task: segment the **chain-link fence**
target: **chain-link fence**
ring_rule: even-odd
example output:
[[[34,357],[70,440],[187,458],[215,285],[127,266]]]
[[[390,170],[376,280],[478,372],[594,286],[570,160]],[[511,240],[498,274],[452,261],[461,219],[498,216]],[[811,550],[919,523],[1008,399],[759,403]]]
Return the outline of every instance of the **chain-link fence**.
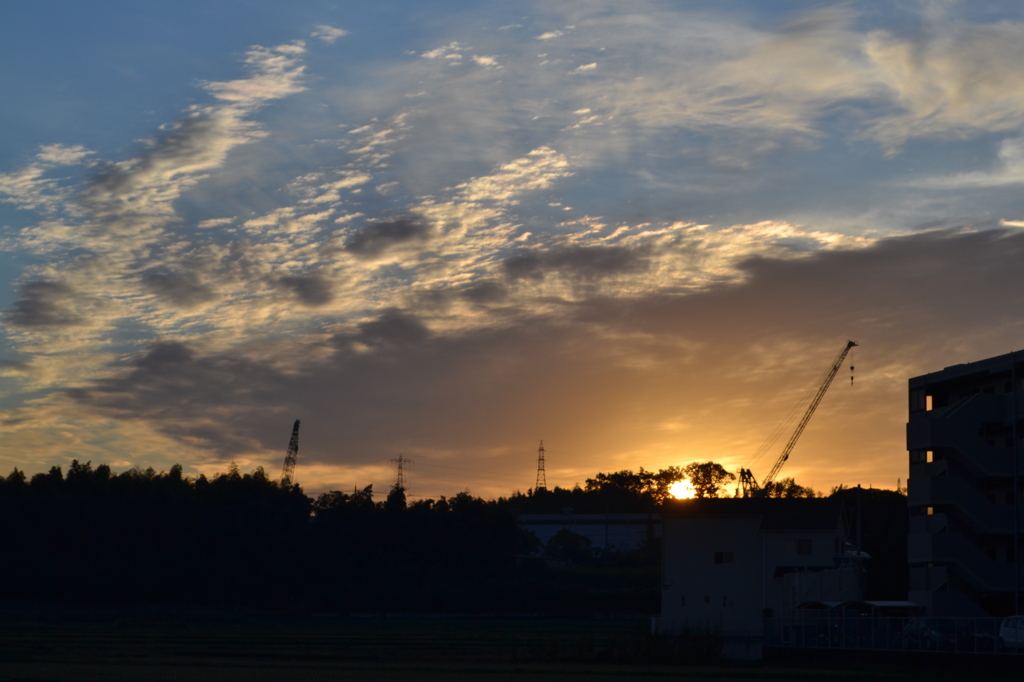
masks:
[[[1024,655],[1024,616],[1009,618],[958,618],[850,616],[824,614],[820,615],[804,615],[788,618],[769,618],[765,620],[765,645],[771,647],[898,651],[937,651],[958,653],[1013,654]]]

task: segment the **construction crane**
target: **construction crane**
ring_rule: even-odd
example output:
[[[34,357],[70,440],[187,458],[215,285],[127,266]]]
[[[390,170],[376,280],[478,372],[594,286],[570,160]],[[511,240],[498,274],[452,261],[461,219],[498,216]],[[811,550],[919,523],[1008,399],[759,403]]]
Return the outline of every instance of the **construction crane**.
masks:
[[[779,457],[768,474],[759,485],[750,470],[745,468],[740,468],[740,484],[743,497],[764,497],[767,493],[769,485],[774,481],[793,449],[815,411],[842,365],[849,351],[858,345],[855,341],[849,340],[833,362],[824,379],[818,387],[809,405]]]
[[[283,486],[287,486],[292,483],[297,457],[300,420],[296,419],[293,428],[289,444],[282,471],[282,477],[281,482]]]

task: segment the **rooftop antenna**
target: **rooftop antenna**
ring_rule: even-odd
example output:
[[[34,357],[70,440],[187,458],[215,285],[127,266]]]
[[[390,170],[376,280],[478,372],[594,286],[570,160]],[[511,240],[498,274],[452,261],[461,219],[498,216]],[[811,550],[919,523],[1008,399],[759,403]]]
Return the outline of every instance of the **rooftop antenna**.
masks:
[[[535,491],[546,490],[545,454],[545,450],[542,439],[540,443],[538,450],[538,458]]]
[[[300,424],[300,420],[296,419],[294,425],[282,471],[282,485],[286,486],[291,484],[293,479],[297,456],[298,448],[298,441]]]

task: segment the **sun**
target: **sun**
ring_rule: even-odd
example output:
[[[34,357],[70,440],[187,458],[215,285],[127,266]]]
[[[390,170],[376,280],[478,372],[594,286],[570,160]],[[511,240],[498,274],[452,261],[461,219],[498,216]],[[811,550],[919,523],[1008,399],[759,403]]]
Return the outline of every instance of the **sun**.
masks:
[[[670,486],[669,491],[672,496],[678,499],[690,499],[696,497],[696,492],[689,480],[682,480],[674,483]]]

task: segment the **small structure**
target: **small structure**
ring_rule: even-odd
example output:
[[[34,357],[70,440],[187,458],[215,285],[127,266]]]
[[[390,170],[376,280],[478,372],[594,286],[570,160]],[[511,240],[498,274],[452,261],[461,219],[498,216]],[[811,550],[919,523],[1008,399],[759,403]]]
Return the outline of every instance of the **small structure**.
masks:
[[[622,551],[631,551],[643,548],[651,538],[662,537],[662,519],[659,515],[640,513],[606,514],[575,514],[568,508],[560,514],[520,514],[517,520],[521,527],[534,533],[542,545],[546,545],[560,530],[565,529],[589,539],[592,547]]]
[[[723,653],[731,659],[760,659],[766,619],[792,616],[797,605],[808,602],[849,602],[861,599],[863,571],[859,553],[847,552],[840,501],[819,499],[701,499],[673,501],[664,507],[662,612],[652,625],[656,632],[713,631],[723,638]]]

